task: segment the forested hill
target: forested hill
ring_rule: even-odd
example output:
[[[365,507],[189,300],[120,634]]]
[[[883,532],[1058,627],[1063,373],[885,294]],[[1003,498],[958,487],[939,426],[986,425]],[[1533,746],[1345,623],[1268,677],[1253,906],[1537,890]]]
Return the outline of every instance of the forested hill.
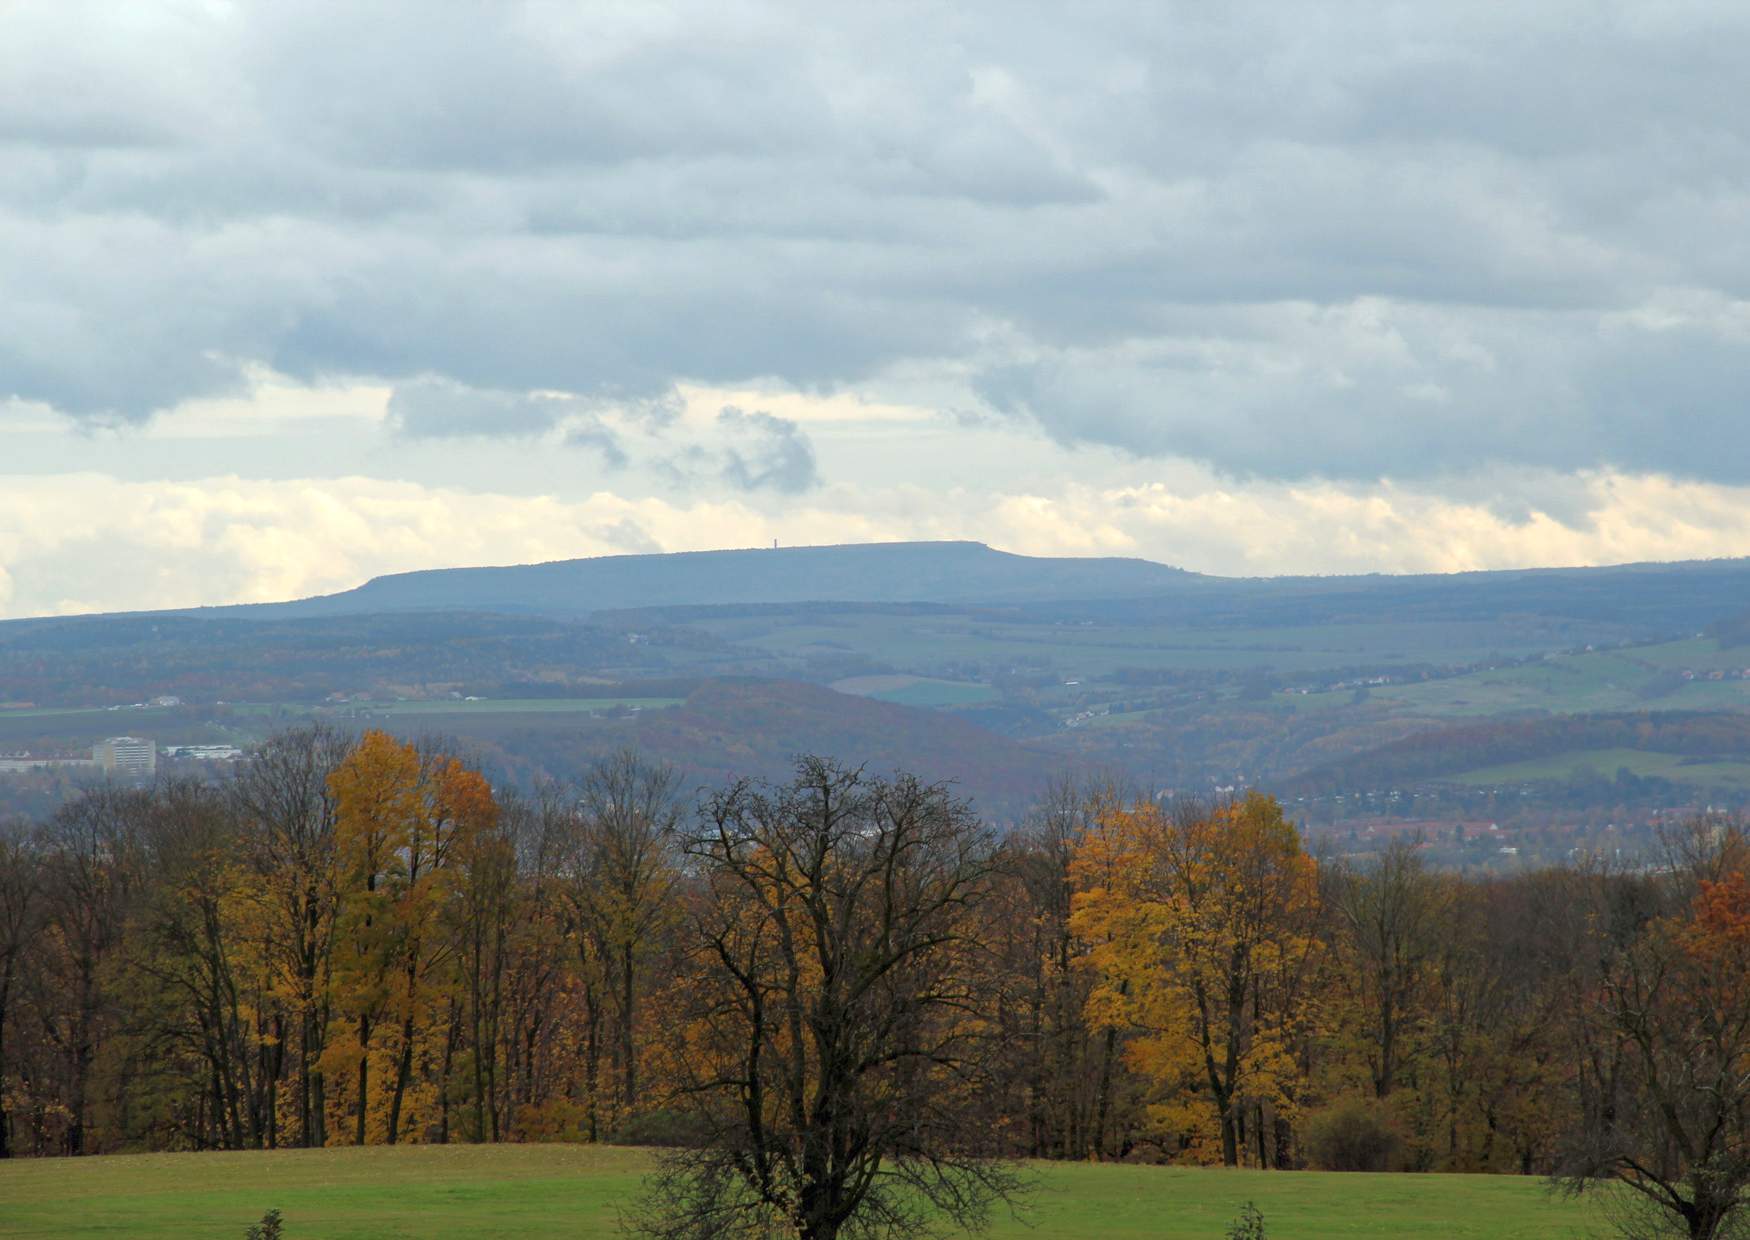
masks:
[[[197,611],[266,619],[424,610],[481,610],[569,615],[642,607],[801,602],[1026,602],[1159,594],[1197,576],[1183,570],[1141,559],[1032,557],[1001,552],[977,542],[921,542],[734,550],[600,557],[518,566],[426,570],[378,577],[350,591],[285,603]]]

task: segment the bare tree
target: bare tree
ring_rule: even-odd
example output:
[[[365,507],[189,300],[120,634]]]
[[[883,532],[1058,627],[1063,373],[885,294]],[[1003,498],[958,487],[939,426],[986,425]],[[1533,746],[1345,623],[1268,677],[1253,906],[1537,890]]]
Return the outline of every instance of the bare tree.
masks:
[[[1568,1150],[1565,1180],[1576,1192],[1606,1181],[1626,1186],[1631,1195],[1614,1198],[1620,1231],[1635,1240],[1676,1235],[1705,1240],[1741,1235],[1750,1218],[1750,838],[1740,823],[1713,819],[1694,823],[1669,840],[1669,876],[1650,909],[1631,897],[1640,889],[1622,884],[1606,891],[1599,907],[1599,973],[1582,1056],[1582,1111]]]
[[[183,1126],[185,1137],[198,1146],[236,1149],[277,1145],[277,1085],[283,1066],[283,1012],[258,962],[265,956],[256,934],[240,934],[225,909],[238,887],[229,863],[239,839],[225,799],[211,785],[186,778],[162,782],[143,806],[134,825],[134,846],[141,878],[117,957],[120,970],[132,981],[121,1026],[122,1069],[129,1074],[146,1072],[163,1081],[180,1076],[189,1094],[201,1100],[192,1124]]]
[[[514,792],[500,793],[500,813],[494,826],[474,842],[454,910],[462,990],[445,1048],[445,1077],[465,1015],[471,1056],[472,1140],[498,1142],[507,1134],[516,1105],[534,1103],[537,1062],[544,1034],[553,1015],[555,985],[561,969],[562,925],[554,916],[556,873],[564,850],[571,844],[567,831],[572,816],[554,786],[543,785],[532,800]]]
[[[580,799],[596,888],[588,905],[592,927],[612,984],[616,1024],[616,1049],[621,1071],[621,1104],[627,1114],[638,1106],[636,1029],[638,989],[643,959],[670,904],[668,897],[674,876],[673,853],[676,828],[680,818],[678,775],[671,766],[649,763],[627,749],[596,765],[581,782]]]
[[[37,990],[34,1000],[47,1040],[64,1066],[67,1119],[62,1152],[73,1155],[89,1152],[92,1068],[107,1030],[114,998],[102,984],[102,973],[120,942],[134,884],[131,853],[134,824],[150,804],[150,792],[105,786],[87,790],[56,813],[44,832],[43,920],[55,950],[44,953],[32,978]]]
[[[9,1095],[6,1033],[11,1011],[11,999],[26,946],[36,933],[41,879],[41,863],[35,848],[22,836],[15,838],[0,831],[0,1160],[11,1156],[11,1120],[7,1105]]]
[[[330,1007],[328,976],[337,893],[334,835],[336,810],[327,782],[350,748],[350,738],[335,729],[320,725],[276,734],[258,747],[229,789],[234,810],[247,835],[253,866],[264,881],[251,887],[298,1023],[297,1066],[299,1144],[320,1147],[326,1143],[325,1083],[318,1061],[326,1038]]]
[[[1396,1084],[1416,1016],[1416,1002],[1448,918],[1444,885],[1426,870],[1418,851],[1419,842],[1400,838],[1387,845],[1375,864],[1365,869],[1336,869],[1328,899],[1336,914],[1357,999],[1368,1022],[1367,1060],[1375,1097],[1388,1098]]]
[[[1026,1114],[1026,1150],[1031,1156],[1077,1159],[1106,1154],[1113,1110],[1112,1101],[1122,1050],[1115,1025],[1094,1025],[1087,1017],[1087,1001],[1096,975],[1085,964],[1086,947],[1070,929],[1074,885],[1070,868],[1075,843],[1106,806],[1124,803],[1125,796],[1112,782],[1084,785],[1070,778],[1051,783],[1025,823],[1005,840],[1006,906],[995,919],[1004,933],[1009,969],[1009,1062],[1003,1075],[1026,1092],[1014,1106]]]
[[[684,1050],[676,1059],[701,1142],[665,1158],[632,1224],[640,1234],[668,1239],[794,1235],[806,1240],[922,1235],[942,1220],[964,1228],[982,1225],[993,1202],[1013,1198],[1019,1182],[1007,1165],[988,1156],[996,1138],[989,1125],[967,1123],[966,1105],[984,1085],[986,988],[980,917],[996,862],[992,837],[962,802],[906,776],[883,782],[819,758],[804,758],[788,786],[736,785],[708,801],[683,847],[695,870],[691,914],[696,970],[676,1033]]]
[[[492,981],[484,1003],[489,1019],[479,1035],[475,1062],[485,1061],[490,1140],[498,1140],[511,1130],[517,1107],[537,1107],[549,1088],[555,1049],[560,1041],[568,990],[561,983],[567,972],[564,865],[571,842],[570,827],[573,816],[553,785],[544,784],[531,799],[507,795],[500,827],[513,846],[517,879],[509,923],[494,933]],[[502,1079],[497,1062],[502,1052]]]

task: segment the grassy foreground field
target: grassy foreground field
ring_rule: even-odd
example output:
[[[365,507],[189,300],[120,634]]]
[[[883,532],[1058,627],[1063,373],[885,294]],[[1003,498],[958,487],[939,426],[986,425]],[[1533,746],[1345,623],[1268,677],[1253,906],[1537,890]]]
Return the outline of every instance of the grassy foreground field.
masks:
[[[456,1240],[495,1237],[607,1237],[616,1234],[617,1206],[635,1192],[650,1157],[638,1150],[551,1145],[415,1147],[101,1157],[0,1163],[0,1236],[72,1240],[94,1237],[238,1239],[270,1206],[284,1212],[288,1240],[373,1240],[380,1237]],[[1594,1208],[1551,1195],[1541,1181],[1514,1177],[1239,1172],[1119,1166],[1039,1164],[1029,1226],[1002,1216],[991,1236],[1045,1240],[1222,1237],[1244,1201],[1256,1201],[1273,1237],[1289,1240],[1329,1237],[1560,1238],[1602,1234]]]

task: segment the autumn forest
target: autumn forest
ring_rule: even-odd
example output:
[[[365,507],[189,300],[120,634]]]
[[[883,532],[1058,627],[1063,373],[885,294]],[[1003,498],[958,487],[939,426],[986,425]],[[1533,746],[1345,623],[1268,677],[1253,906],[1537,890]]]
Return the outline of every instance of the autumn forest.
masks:
[[[1102,786],[1056,786],[1021,825],[998,833],[941,787],[804,758],[790,783],[686,790],[671,769],[623,752],[570,785],[506,794],[441,746],[314,728],[277,734],[227,782],[91,788],[36,828],[0,842],[0,1155],[392,1143],[578,1141],[684,1147],[721,1136],[713,1124],[759,1102],[757,1052],[786,1065],[777,1082],[824,1079],[839,1059],[824,1028],[843,1026],[848,1098],[969,1155],[1366,1170],[1473,1171],[1610,1179],[1699,1208],[1714,1183],[1727,1210],[1750,1173],[1750,842],[1738,822],[1705,817],[1669,833],[1660,862],[1632,870],[1584,860],[1509,877],[1469,878],[1431,868],[1408,838],[1369,858],[1321,859],[1273,799],[1255,793],[1213,804],[1155,804]],[[796,950],[795,926],[814,925],[818,951]]]

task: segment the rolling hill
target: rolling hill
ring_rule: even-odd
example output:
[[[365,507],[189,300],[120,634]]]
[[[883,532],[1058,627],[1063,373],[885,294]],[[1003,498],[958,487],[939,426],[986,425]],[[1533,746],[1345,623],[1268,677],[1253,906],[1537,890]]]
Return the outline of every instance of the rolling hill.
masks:
[[[577,619],[609,613],[813,604],[955,604],[1017,609],[1046,620],[1119,619],[1126,623],[1269,626],[1379,622],[1483,621],[1509,626],[1529,620],[1606,623],[1653,637],[1742,621],[1750,591],[1750,558],[1675,563],[1435,574],[1252,578],[1211,576],[1137,558],[1034,557],[1005,552],[971,541],[862,544],[598,557],[513,566],[434,569],[382,576],[340,593],[278,602],[85,617],[0,621],[0,640],[24,627],[173,616],[210,621],[274,621],[419,612],[467,612]]]
[[[749,603],[846,602],[1012,602],[1143,595],[1169,590],[1197,575],[1142,559],[1029,557],[1002,552],[976,542],[920,542],[735,550],[601,557],[516,566],[426,570],[378,577],[350,591],[291,602],[207,610],[256,619],[454,609],[573,615],[628,608]]]
[[[32,753],[72,753],[95,737],[135,729],[163,744],[249,741],[274,726],[328,711],[492,744],[508,770],[562,778],[603,747],[633,742],[704,777],[774,773],[805,748],[961,780],[987,804],[1009,810],[1037,787],[1037,773],[1069,763],[1122,772],[1152,786],[1337,789],[1413,779],[1447,780],[1521,760],[1624,747],[1616,721],[1600,721],[1598,735],[1493,728],[1525,719],[1698,711],[1750,718],[1750,655],[1743,652],[1750,560],[1410,576],[1220,578],[1139,560],[1026,557],[958,541],[590,558],[516,567],[437,570],[383,577],[338,594],[277,604],[0,622],[0,746]],[[1476,754],[1448,764],[1411,738],[1474,722],[1484,729],[1444,739]],[[681,704],[611,720],[597,707],[610,701]],[[110,710],[172,697],[181,705],[118,715]],[[1692,759],[1688,745],[1650,748],[1645,751]]]
[[[779,780],[789,775],[797,755],[816,752],[866,764],[880,775],[904,770],[932,782],[944,782],[994,816],[1010,820],[1025,812],[1055,775],[1083,767],[1070,756],[1009,739],[947,713],[859,697],[800,682],[722,680],[703,683],[674,708],[644,712],[606,728],[560,728],[507,716],[490,741],[509,760],[535,761],[545,772],[561,772],[629,744],[646,755],[675,765],[695,784],[715,787],[740,777]]]

